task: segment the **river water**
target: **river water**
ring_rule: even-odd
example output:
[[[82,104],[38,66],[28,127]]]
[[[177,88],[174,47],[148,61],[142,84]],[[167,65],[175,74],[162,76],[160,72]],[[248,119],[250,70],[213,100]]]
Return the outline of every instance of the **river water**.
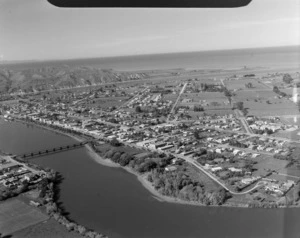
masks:
[[[95,162],[89,155],[85,148],[78,149],[33,159],[36,163],[53,169],[62,173],[64,179],[61,185],[60,201],[71,219],[88,227],[105,234],[112,238],[126,237],[131,238],[151,237],[156,238],[182,238],[211,238],[265,238],[300,237],[300,209],[291,208],[287,209],[255,209],[233,208],[201,207],[167,203],[157,201],[140,183],[135,176],[119,168],[112,168],[103,166]],[[45,148],[69,144],[75,141],[71,138],[44,129],[15,122],[6,122],[0,119],[0,149],[4,151],[19,154]]]

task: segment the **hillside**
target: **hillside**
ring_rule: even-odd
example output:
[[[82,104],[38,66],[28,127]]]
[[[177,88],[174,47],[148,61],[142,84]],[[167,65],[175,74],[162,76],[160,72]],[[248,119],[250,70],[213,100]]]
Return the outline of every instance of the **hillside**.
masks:
[[[148,77],[148,75],[143,73],[119,72],[111,70],[98,69],[87,67],[77,67],[62,66],[58,67],[46,67],[35,69],[12,70],[4,68],[0,69],[0,93],[32,92],[46,90],[65,88],[70,88],[80,86],[87,86],[102,83],[106,83],[142,79]]]

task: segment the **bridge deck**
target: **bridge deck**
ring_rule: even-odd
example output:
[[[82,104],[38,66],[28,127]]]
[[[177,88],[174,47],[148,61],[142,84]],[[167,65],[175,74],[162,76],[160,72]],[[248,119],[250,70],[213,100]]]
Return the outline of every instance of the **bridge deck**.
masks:
[[[56,147],[51,148],[37,151],[27,153],[19,155],[17,155],[17,157],[22,158],[28,158],[26,159],[33,157],[41,156],[47,154],[53,153],[57,153],[73,149],[81,147],[85,145],[91,141],[83,141],[83,142],[67,145]]]

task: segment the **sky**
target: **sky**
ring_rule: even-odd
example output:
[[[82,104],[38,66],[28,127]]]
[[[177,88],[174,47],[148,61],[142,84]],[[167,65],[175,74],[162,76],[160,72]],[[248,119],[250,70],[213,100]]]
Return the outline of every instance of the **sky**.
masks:
[[[267,47],[291,45],[300,45],[300,0],[253,0],[247,7],[228,9],[224,8],[216,9],[166,9],[142,8],[138,9],[128,8],[99,8],[93,9],[59,8],[52,5],[45,0],[0,0],[0,60],[6,61],[23,60],[37,60],[83,58],[103,57],[125,55],[148,54],[228,49]]]

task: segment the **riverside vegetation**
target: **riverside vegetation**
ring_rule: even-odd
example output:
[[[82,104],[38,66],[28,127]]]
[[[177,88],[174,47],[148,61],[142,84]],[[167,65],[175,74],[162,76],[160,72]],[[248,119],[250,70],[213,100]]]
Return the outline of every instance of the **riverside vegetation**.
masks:
[[[192,202],[203,205],[223,205],[227,199],[231,197],[229,193],[225,189],[221,188],[217,190],[211,190],[203,183],[192,178],[188,172],[188,164],[182,160],[178,160],[173,164],[177,165],[177,169],[173,171],[168,171],[168,167],[175,161],[171,155],[167,155],[163,153],[159,154],[154,152],[141,157],[135,156],[123,146],[115,140],[110,141],[111,147],[103,150],[99,149],[100,148],[93,143],[93,147],[96,152],[101,154],[104,158],[109,159],[115,163],[119,164],[120,166],[129,168],[139,175],[147,179],[158,193],[162,195],[179,199],[183,201]]]

